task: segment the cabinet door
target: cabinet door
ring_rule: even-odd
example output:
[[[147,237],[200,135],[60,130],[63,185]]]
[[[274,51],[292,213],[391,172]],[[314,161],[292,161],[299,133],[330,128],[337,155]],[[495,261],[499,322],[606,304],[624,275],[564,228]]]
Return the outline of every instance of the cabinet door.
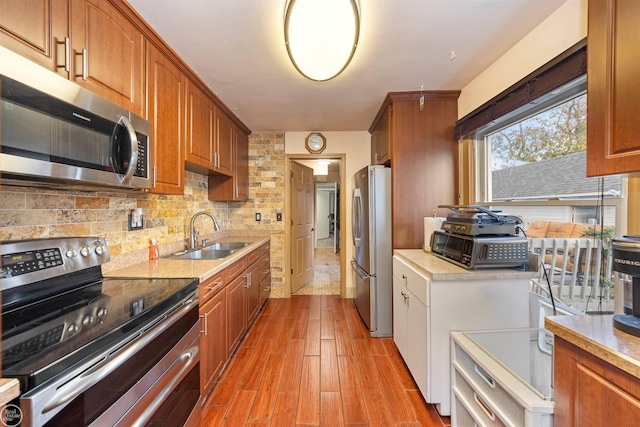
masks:
[[[637,47],[640,43],[640,32],[638,32],[638,22],[640,18],[640,2],[625,0],[590,0],[588,4],[588,29],[589,39],[587,55],[588,92],[587,127],[587,176],[596,176],[640,171],[640,141],[637,137],[640,106],[637,101],[640,96],[640,82],[637,77],[640,73],[640,63],[637,59]]]
[[[71,69],[70,78],[82,86],[141,116],[143,115],[144,95],[144,35],[107,0],[71,0]]]
[[[214,140],[215,152],[215,160],[213,169],[215,172],[229,176],[233,176],[233,155],[234,149],[233,149],[235,137],[234,123],[228,115],[222,110],[216,107],[216,131]]]
[[[554,424],[560,426],[636,426],[640,417],[640,380],[589,354],[560,338],[556,337],[554,341]]]
[[[212,143],[214,106],[212,102],[203,91],[193,84],[189,82],[188,86],[187,105],[187,146],[185,159],[195,171],[206,175],[212,161]]]
[[[69,22],[68,18],[69,10],[68,0],[0,0],[0,45],[5,47],[43,66],[68,78],[69,74],[70,58]]]
[[[180,70],[156,47],[149,43],[147,47],[147,119],[151,121],[152,129],[153,158],[154,166],[155,188],[150,191],[155,193],[172,194],[183,194],[184,188],[184,96],[186,79]]]
[[[402,280],[394,275],[393,278],[393,339],[400,353],[405,361],[407,360],[408,356],[408,325],[408,308],[405,301],[405,296],[408,292],[408,291]]]
[[[227,317],[226,294],[224,290],[215,295],[200,308],[200,313],[202,324],[202,334],[200,342],[201,352],[201,395],[206,396],[213,386],[215,381],[221,372],[224,365],[230,354],[227,347],[226,326]]]
[[[391,137],[391,132],[392,128],[391,124],[392,110],[392,105],[389,105],[386,111],[379,121],[375,131],[377,135],[375,142],[375,164],[384,165],[389,163],[391,159],[391,154],[390,156],[392,142]]]
[[[247,325],[251,322],[256,315],[260,306],[260,271],[261,265],[258,261],[251,265],[246,273],[247,281]]]
[[[429,321],[429,310],[413,293],[409,292],[406,300],[407,310],[407,354],[406,363],[415,381],[426,400],[430,401],[431,393],[429,385],[429,373],[431,365],[431,361],[428,352],[428,343],[430,338]],[[440,349],[440,351],[445,351],[448,349]]]
[[[246,289],[247,282],[245,274],[241,274],[229,283],[226,289],[227,307],[227,337],[228,349],[231,354],[239,343],[244,333],[246,325]]]
[[[235,130],[236,139],[234,153],[235,160],[233,169],[234,169],[235,192],[233,201],[244,201],[248,200],[249,180],[248,174],[249,174],[249,147],[248,135],[236,127]]]

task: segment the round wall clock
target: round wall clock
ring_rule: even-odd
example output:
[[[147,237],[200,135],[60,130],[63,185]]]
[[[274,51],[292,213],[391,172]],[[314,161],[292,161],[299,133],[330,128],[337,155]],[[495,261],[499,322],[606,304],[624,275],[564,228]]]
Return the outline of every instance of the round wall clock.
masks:
[[[306,137],[305,142],[305,147],[310,153],[314,154],[318,154],[322,152],[326,147],[326,138],[320,133],[316,132],[312,132]]]

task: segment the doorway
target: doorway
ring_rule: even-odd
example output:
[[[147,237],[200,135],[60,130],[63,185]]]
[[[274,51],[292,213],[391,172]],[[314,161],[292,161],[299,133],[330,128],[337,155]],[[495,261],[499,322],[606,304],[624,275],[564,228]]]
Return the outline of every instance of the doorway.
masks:
[[[346,289],[344,251],[339,250],[345,243],[340,228],[346,215],[344,204],[340,202],[340,190],[344,185],[344,177],[343,166],[345,162],[344,155],[286,155],[286,176],[290,177],[287,183],[286,196],[287,214],[293,220],[285,230],[285,246],[288,252],[285,267],[291,274],[286,277],[287,296],[294,295],[345,295]],[[298,232],[294,223],[301,222],[301,213],[292,211],[298,203],[300,191],[296,189],[297,185],[293,180],[294,170],[300,170],[299,165],[321,170],[314,173],[314,195],[313,202],[314,208],[312,249],[313,253],[313,273],[311,279],[300,287],[298,279],[300,273],[296,271],[301,255],[300,240],[295,233]],[[319,160],[324,160],[324,167],[317,167]]]

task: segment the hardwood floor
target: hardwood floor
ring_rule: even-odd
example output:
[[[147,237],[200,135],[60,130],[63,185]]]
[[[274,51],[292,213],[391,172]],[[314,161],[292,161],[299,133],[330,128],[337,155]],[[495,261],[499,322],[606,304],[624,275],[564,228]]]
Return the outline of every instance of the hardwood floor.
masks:
[[[201,426],[321,426],[444,426],[450,424],[449,417],[440,417],[433,406],[425,403],[398,352],[391,338],[371,338],[358,315],[352,300],[329,295],[315,296],[304,295],[283,299],[270,299],[236,352],[205,405]]]

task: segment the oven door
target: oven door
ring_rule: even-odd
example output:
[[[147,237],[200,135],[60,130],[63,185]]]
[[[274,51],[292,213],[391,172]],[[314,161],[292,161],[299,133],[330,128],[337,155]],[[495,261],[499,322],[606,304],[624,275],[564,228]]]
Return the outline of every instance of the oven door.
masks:
[[[24,418],[22,426],[62,426],[66,427],[96,425],[144,425],[164,417],[166,422],[159,421],[162,426],[183,426],[194,411],[199,408],[199,346],[198,297],[194,296],[186,301],[180,308],[159,319],[145,331],[105,353],[62,374],[21,396],[20,403]]]

